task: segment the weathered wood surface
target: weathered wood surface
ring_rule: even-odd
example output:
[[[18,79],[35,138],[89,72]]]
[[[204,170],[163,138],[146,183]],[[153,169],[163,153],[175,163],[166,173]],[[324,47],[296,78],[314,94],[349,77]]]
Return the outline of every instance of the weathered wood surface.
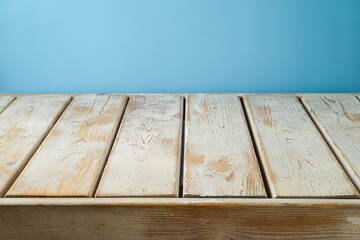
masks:
[[[347,94],[339,94],[335,95],[318,96],[320,95],[302,97],[303,103],[332,149],[338,159],[356,186],[360,191],[360,101],[355,96]]]
[[[59,120],[34,156],[6,195],[8,197],[32,197],[36,196],[57,197],[71,196],[74,197],[88,197],[93,196],[96,187],[112,144],[112,140],[114,139],[119,125],[126,97],[118,95],[82,95],[74,98],[72,102]]]
[[[187,109],[185,131],[185,149],[183,191],[185,197],[265,197],[266,195],[254,149],[241,104],[240,98],[236,96],[206,95],[188,95],[186,107]]]
[[[67,96],[20,96],[16,99],[0,97],[0,136],[0,193],[5,194],[20,173],[22,173],[8,193],[9,198],[0,198],[0,239],[206,239],[358,239],[360,234],[360,199],[308,199],[313,198],[359,198],[358,193],[322,137],[322,133],[343,166],[357,166],[359,143],[358,132],[359,114],[354,95],[303,95],[303,103],[321,131],[320,133],[295,95],[249,95],[244,97],[245,117],[239,97],[234,94],[220,94],[192,95],[188,98],[185,129],[184,164],[184,194],[187,198],[173,198],[179,196],[181,146],[183,111],[183,95],[132,95],[122,122],[121,118],[126,106],[126,98],[116,95],[97,96],[93,95],[79,95],[67,106],[71,99]],[[293,199],[248,199],[239,197],[265,197],[265,191],[250,136],[246,125],[247,114],[264,176],[265,184],[270,191],[268,197]],[[97,198],[79,198],[93,197],[111,148],[113,149],[97,192]],[[194,196],[216,198],[189,198]],[[37,196],[58,198],[32,198]],[[22,170],[30,159],[26,169]],[[152,198],[156,196],[167,198]]]
[[[269,199],[260,200],[234,199],[199,199],[204,201],[189,199],[99,199],[70,199],[64,199],[59,206],[57,199],[11,199],[16,201],[3,201],[8,199],[0,199],[0,239],[70,239],[74,240],[81,239],[189,239],[347,239],[358,239],[360,234],[360,202],[353,200],[336,200],[336,202],[327,201],[292,200],[277,201]]]
[[[69,96],[18,96],[0,96],[0,119],[0,144],[0,160],[4,161],[0,168],[0,176],[8,176],[1,182],[2,196],[7,192],[7,197],[94,197],[95,193],[97,197],[177,197],[182,189],[184,197],[267,197],[284,198],[358,198],[359,194],[340,165],[302,105],[294,95],[264,95],[252,94],[244,97],[244,103],[260,159],[257,158],[239,97],[234,94],[202,94],[186,95],[163,94],[159,95],[132,95],[122,123],[118,129],[126,103],[125,98],[118,95],[77,95],[48,136],[47,135],[70,101]],[[305,99],[315,99],[325,97],[332,100],[327,104],[333,108],[318,109],[325,116],[333,115],[322,128],[323,121],[307,107],[312,117],[355,184],[357,160],[351,163],[349,159],[357,159],[358,145],[356,100],[355,95],[346,94],[342,95],[304,95],[303,104],[307,106]],[[340,125],[338,130],[332,130],[341,137],[336,138],[326,131],[328,127]],[[11,129],[18,124],[29,126],[20,133]],[[34,104],[32,111],[22,111],[21,104]],[[184,153],[183,180],[180,176],[182,149]],[[182,125],[184,114],[186,115],[184,130],[184,146],[182,146]],[[183,113],[183,97],[187,98],[187,112]],[[348,103],[336,105],[339,96]],[[76,107],[76,102],[82,99],[83,103]],[[34,99],[44,99],[37,103],[33,103]],[[58,110],[47,110],[53,106]],[[11,187],[21,171],[21,175]],[[183,187],[178,185],[183,181]],[[339,144],[335,140],[344,142]]]
[[[244,101],[249,117],[249,121],[254,133],[254,137],[259,150],[259,154],[262,161],[272,197],[295,198],[307,197],[314,198],[358,198],[359,194],[343,170],[318,131],[298,99],[293,96],[262,95],[245,96]]]
[[[25,96],[16,98],[0,115],[0,196],[3,196],[8,189],[27,163],[36,150],[55,123],[71,99],[69,96]]]
[[[0,114],[15,98],[16,97],[9,96],[0,96]]]
[[[152,197],[150,196],[177,197],[179,192],[180,174],[180,161],[183,111],[183,100],[181,96],[134,96],[130,98],[127,109],[112,151],[103,174],[96,196],[101,197],[131,196]]]

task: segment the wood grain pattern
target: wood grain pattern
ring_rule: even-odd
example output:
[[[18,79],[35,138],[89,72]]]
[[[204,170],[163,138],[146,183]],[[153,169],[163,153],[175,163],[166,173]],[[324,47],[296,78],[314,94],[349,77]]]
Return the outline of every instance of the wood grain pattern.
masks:
[[[0,114],[15,98],[16,97],[9,96],[0,96]]]
[[[32,197],[36,196],[57,197],[61,196],[64,197],[89,197],[93,195],[101,173],[120,122],[122,110],[124,109],[126,97],[117,95],[84,95],[75,98],[49,134],[49,135],[6,195],[8,197]]]
[[[265,197],[266,195],[259,168],[239,97],[234,96],[208,95],[190,95],[187,99],[186,109],[187,108],[185,135],[185,156],[183,188],[185,198],[186,197]]]
[[[333,95],[319,96],[320,95],[302,97],[302,102],[310,114],[338,159],[359,191],[360,189],[360,101],[355,96],[347,94]]]
[[[183,99],[179,96],[134,96],[130,98],[123,122],[121,126],[96,194],[97,197],[133,196],[151,196],[174,197],[178,196],[179,186],[181,144]]]
[[[0,196],[3,196],[15,179],[39,146],[67,105],[70,102],[71,98],[67,96],[39,96],[37,97],[25,96],[23,97],[19,97],[0,114]]]
[[[353,200],[334,202],[328,201],[313,201],[295,200],[277,201],[268,199],[253,201],[217,199],[201,199],[201,202],[188,199],[103,199],[66,199],[64,204],[57,204],[56,199],[19,199],[15,202],[8,202],[0,201],[0,238],[9,240],[16,239],[70,239],[74,240],[81,239],[178,239],[305,239],[358,239],[360,234],[360,202]]]
[[[296,197],[327,198],[358,198],[359,194],[348,178],[309,117],[299,101],[296,97],[290,96],[255,95],[245,97],[244,101],[249,117],[249,121],[252,127],[257,145],[259,149],[259,154],[263,163],[269,186],[273,197],[281,197],[292,198]]]
[[[295,96],[286,94],[281,96],[253,95],[244,97],[244,103],[272,197],[291,197],[292,199],[225,198],[225,193],[219,198],[151,198],[155,196],[173,197],[178,195],[179,181],[182,110],[182,97],[174,95],[133,95],[117,138],[119,152],[113,151],[114,169],[105,196],[116,198],[78,198],[91,195],[86,192],[95,192],[96,183],[89,188],[91,182],[97,182],[105,161],[98,156],[107,156],[126,104],[121,96],[86,96],[79,105],[74,100],[52,130],[50,130],[71,99],[66,96],[30,96],[16,98],[0,115],[0,186],[5,193],[45,137],[44,142],[30,161],[24,174],[31,169],[32,182],[24,184],[29,189],[48,182],[50,187],[58,184],[65,189],[76,181],[77,187],[72,190],[84,192],[74,198],[67,198],[57,192],[51,193],[60,198],[0,198],[0,239],[134,239],[345,239],[360,239],[360,199],[308,199],[313,198],[359,197],[303,107]],[[248,133],[243,125],[245,119],[236,94],[191,96],[188,101],[186,125],[188,129],[186,140],[192,147],[185,154],[199,155],[219,159],[218,152],[229,151],[226,157],[235,161],[247,149],[252,148]],[[351,95],[328,95],[319,97],[305,93],[302,102],[331,146],[331,139],[347,159],[355,159],[358,155],[358,109]],[[54,161],[59,155],[67,153],[71,152],[69,159]],[[29,167],[40,155],[42,160],[36,167]],[[236,171],[243,171],[248,163],[235,164],[239,165]],[[256,159],[252,151],[248,159],[251,166]],[[235,194],[239,193],[235,188],[244,184],[240,179],[234,184]],[[6,174],[12,178],[4,185],[3,178]],[[212,123],[203,128],[203,122]],[[44,179],[38,180],[36,175],[41,175]],[[113,189],[122,191],[112,194]],[[0,94],[0,113],[2,98]],[[122,199],[115,196],[127,196]],[[146,198],[128,198],[130,196]],[[38,195],[23,195],[33,197]]]

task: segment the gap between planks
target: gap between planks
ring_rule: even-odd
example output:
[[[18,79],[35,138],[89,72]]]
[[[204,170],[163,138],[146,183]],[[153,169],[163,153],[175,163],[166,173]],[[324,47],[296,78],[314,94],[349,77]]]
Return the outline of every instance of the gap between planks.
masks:
[[[9,97],[11,100],[6,104],[0,107],[0,115],[5,109],[6,111],[6,108],[10,106],[12,102],[13,103],[17,98],[18,97],[13,97],[9,96]]]
[[[270,189],[269,183],[268,180],[268,175],[267,177],[266,172],[264,169],[263,163],[261,160],[258,147],[254,137],[254,129],[249,120],[248,113],[246,109],[244,104],[243,97],[241,96],[239,96],[241,102],[242,110],[243,108],[244,115],[246,122],[250,135],[252,143],[253,144],[256,157],[260,171],[264,186],[266,193],[266,198],[273,198],[273,195]]]
[[[179,198],[183,198],[183,183],[184,165],[184,154],[185,132],[185,128],[186,110],[186,97],[188,96],[183,96],[182,99],[182,110],[183,114],[182,117],[181,136],[181,147],[180,166],[180,175],[179,194]]]
[[[104,170],[113,147],[114,147],[114,143],[123,119],[130,99],[128,96],[125,96],[126,98],[125,102],[122,104],[124,104],[123,109],[121,112],[121,115],[113,135],[112,135],[110,140],[109,149],[104,158],[105,158],[105,160],[103,166],[102,166],[100,171],[99,176],[95,184],[95,186],[93,192],[91,193],[91,197],[94,198],[95,198],[95,194],[99,186],[101,179],[103,176]]]

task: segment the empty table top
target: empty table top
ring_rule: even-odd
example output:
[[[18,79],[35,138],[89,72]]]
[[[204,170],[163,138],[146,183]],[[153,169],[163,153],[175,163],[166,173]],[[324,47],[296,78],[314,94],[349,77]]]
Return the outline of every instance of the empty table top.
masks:
[[[355,94],[306,94],[302,95],[282,94],[140,94],[136,95],[122,94],[85,94],[81,95],[0,95],[0,196],[7,198],[59,197],[66,198],[73,197],[102,198],[107,197],[192,198],[360,198],[360,98]]]

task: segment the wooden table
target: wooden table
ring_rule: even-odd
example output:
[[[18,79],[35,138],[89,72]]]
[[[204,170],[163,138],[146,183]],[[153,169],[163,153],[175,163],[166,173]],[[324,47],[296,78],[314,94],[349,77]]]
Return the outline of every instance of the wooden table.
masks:
[[[338,239],[360,239],[360,94],[193,94],[107,94],[87,94],[83,95],[0,95],[0,239],[265,239],[297,239],[301,238]]]

